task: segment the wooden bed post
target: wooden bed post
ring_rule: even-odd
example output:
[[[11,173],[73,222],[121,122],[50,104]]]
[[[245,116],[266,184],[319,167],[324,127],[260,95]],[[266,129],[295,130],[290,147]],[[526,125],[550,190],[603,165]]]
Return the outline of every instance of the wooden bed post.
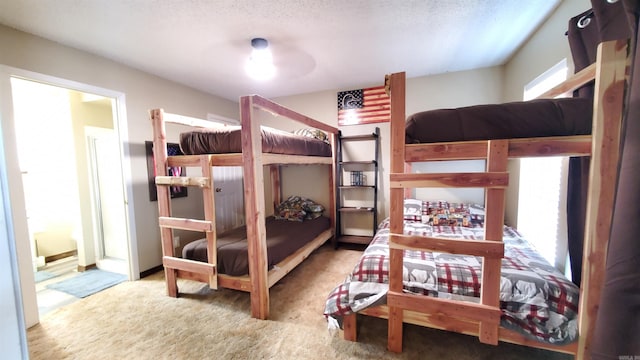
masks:
[[[498,241],[503,241],[503,231],[505,204],[505,198],[506,190],[503,188],[487,188],[485,191],[485,206],[486,210],[485,223],[485,240]],[[500,288],[501,258],[489,257],[483,257],[482,269],[481,292],[481,303],[499,309],[500,293]],[[508,175],[507,171],[508,159],[508,140],[493,140],[488,142],[486,169],[487,172],[500,172]],[[481,321],[479,327],[479,339],[484,343],[498,345],[498,335],[499,319],[495,324],[488,321]]]
[[[332,160],[329,176],[329,210],[332,231],[333,231],[331,240],[333,248],[335,249],[338,243],[336,238],[338,233],[337,224],[337,201],[336,197],[337,195],[336,186],[338,178],[337,154],[337,145],[338,137],[336,133],[331,133],[330,131],[329,136],[331,146]]]
[[[414,190],[410,188],[405,188],[404,191],[404,197],[407,198],[414,198]],[[405,163],[405,167],[404,172],[408,174],[408,173],[412,173],[412,163]]]
[[[277,207],[282,201],[281,173],[281,165],[269,165],[271,184],[271,188],[273,208],[274,214]]]
[[[156,176],[167,176],[167,165],[166,130],[163,118],[164,111],[161,109],[155,109],[150,111],[150,116],[153,128],[153,148]],[[169,188],[165,186],[157,186],[157,198],[159,213],[159,217],[171,217],[171,209]],[[169,256],[171,257],[175,256],[173,244],[173,230],[169,227],[161,227],[160,229],[163,257]],[[174,297],[178,297],[177,274],[176,270],[165,266],[164,269],[168,295]]]
[[[249,265],[249,273],[251,281],[251,309],[252,317],[260,319],[267,319],[269,315],[269,296],[267,256],[265,224],[264,181],[263,176],[261,131],[259,121],[252,125],[252,120],[254,107],[252,97],[246,96],[240,98],[241,129],[243,156],[243,174],[245,205],[245,211],[247,230]]]
[[[598,47],[594,101],[593,135],[587,206],[579,315],[579,328],[578,359],[586,359],[591,357],[590,345],[595,325],[605,275],[607,251],[611,228],[620,154],[620,137],[627,71],[628,61],[627,54],[628,44],[626,40],[603,42]]]
[[[202,188],[205,221],[209,221],[211,224],[215,224],[216,216],[215,210],[214,181],[213,170],[208,157],[204,156],[200,158],[200,164],[203,177],[209,178],[209,186],[203,187]],[[217,267],[217,232],[215,226],[212,226],[209,231],[205,231],[205,235],[207,240],[207,249],[208,263]],[[213,289],[218,289],[218,281],[217,272],[209,276],[209,287]]]
[[[405,85],[405,72],[388,75],[388,79],[391,96],[390,112],[391,120],[391,173],[403,173],[405,164],[404,160],[405,142]],[[403,312],[401,308],[390,306],[388,324],[388,349],[393,352],[402,352]],[[390,234],[403,234],[403,202],[404,188],[390,188]],[[392,272],[389,279],[389,292],[403,293],[403,285],[402,272]],[[402,268],[403,256],[403,250],[390,248],[389,268]]]

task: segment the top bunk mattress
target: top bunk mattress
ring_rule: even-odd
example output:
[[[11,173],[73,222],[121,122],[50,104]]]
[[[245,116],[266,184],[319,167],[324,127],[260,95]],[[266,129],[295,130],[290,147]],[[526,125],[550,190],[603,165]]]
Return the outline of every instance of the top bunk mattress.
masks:
[[[441,109],[419,112],[408,117],[406,124],[405,144],[502,139],[581,135],[590,135],[592,128],[592,100],[583,98],[560,98],[558,99],[539,99],[527,101],[485,105],[479,105],[450,109]]]
[[[228,126],[214,129],[201,129],[183,133],[180,134],[180,144],[182,152],[186,155],[237,153],[242,153],[241,127],[237,126]],[[261,127],[262,147],[262,153],[269,153],[291,155],[299,155],[331,157],[331,146],[327,142],[308,136],[298,135],[266,127]]]

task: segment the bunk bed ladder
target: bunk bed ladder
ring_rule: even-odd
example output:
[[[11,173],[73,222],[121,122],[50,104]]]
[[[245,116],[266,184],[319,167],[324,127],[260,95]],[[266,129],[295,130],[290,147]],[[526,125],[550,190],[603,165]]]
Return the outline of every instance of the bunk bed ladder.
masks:
[[[163,119],[163,110],[151,110],[151,118],[154,130],[154,151],[158,207],[159,213],[159,225],[161,229],[161,236],[163,256],[163,263],[169,296],[177,297],[178,293],[177,280],[178,274],[181,270],[209,275],[209,286],[217,290],[216,258],[215,207],[214,202],[212,169],[210,165],[210,156],[200,154],[198,164],[201,168],[202,177],[169,176],[167,170],[169,166],[180,166],[185,164],[175,163],[168,157],[166,146],[166,131]],[[173,186],[188,186],[202,188],[205,220],[201,220],[172,217],[170,189]],[[204,232],[207,240],[208,263],[184,259],[176,256],[173,241],[173,229]]]
[[[483,257],[480,305],[476,304],[407,294],[394,289],[389,291],[388,302],[390,307],[398,306],[403,309],[419,311],[432,308],[438,313],[480,324],[477,331],[481,342],[497,345],[498,341],[498,330],[500,319],[499,297],[501,260],[504,255],[504,246],[502,242],[505,201],[505,190],[508,183],[507,163],[508,157],[508,142],[504,140],[487,141],[486,157],[487,161],[486,172],[466,173],[391,174],[391,187],[403,191],[407,188],[425,188],[429,187],[446,188],[485,188],[485,241],[452,239],[404,235],[400,232],[392,231],[389,247],[394,250],[421,250],[473,255]],[[396,339],[400,336],[392,336]]]
[[[392,142],[402,141],[403,146],[392,146],[396,151],[392,152],[392,165],[390,177],[391,209],[391,219],[389,243],[390,251],[390,274],[388,300],[389,312],[388,349],[395,352],[402,352],[402,334],[403,310],[410,310],[463,320],[457,323],[465,327],[461,332],[477,333],[482,343],[498,344],[500,317],[499,299],[501,260],[504,255],[504,245],[502,241],[505,201],[505,190],[508,184],[507,162],[508,158],[508,141],[502,140],[486,141],[486,172],[466,173],[431,173],[425,174],[405,173],[404,152],[404,128],[392,127]],[[428,187],[475,188],[485,188],[485,234],[484,241],[403,235],[402,211],[393,211],[403,207],[403,197],[407,189]],[[481,296],[479,304],[403,293],[402,262],[404,250],[435,251],[479,256],[483,257]],[[405,89],[404,74],[399,75],[393,74],[398,77],[391,81],[391,91],[394,96]],[[404,117],[404,104],[392,102],[391,115]]]

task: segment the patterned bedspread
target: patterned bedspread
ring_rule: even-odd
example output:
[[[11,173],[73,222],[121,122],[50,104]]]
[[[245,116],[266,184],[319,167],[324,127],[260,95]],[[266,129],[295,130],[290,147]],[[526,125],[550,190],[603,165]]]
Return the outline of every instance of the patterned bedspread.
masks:
[[[579,289],[536,252],[531,245],[512,228],[504,227],[505,254],[502,263],[500,304],[502,309],[501,325],[543,342],[562,344],[575,340],[577,336],[577,314]],[[404,251],[404,291],[443,298],[479,302],[482,257],[414,251]],[[332,325],[344,315],[378,305],[385,304],[389,273],[388,262],[389,250],[388,246],[389,220],[385,219],[380,225],[376,235],[347,279],[332,291],[327,299],[324,314]],[[483,239],[482,227],[436,226],[405,220],[404,233],[409,234],[450,238]]]

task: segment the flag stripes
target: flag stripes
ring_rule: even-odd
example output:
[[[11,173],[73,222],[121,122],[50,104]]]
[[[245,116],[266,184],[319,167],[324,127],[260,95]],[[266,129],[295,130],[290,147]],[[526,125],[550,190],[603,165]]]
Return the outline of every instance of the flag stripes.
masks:
[[[390,97],[386,94],[384,86],[380,86],[359,90],[346,91],[338,93],[338,122],[339,126],[347,125],[364,124],[379,122],[385,122],[390,120]]]

